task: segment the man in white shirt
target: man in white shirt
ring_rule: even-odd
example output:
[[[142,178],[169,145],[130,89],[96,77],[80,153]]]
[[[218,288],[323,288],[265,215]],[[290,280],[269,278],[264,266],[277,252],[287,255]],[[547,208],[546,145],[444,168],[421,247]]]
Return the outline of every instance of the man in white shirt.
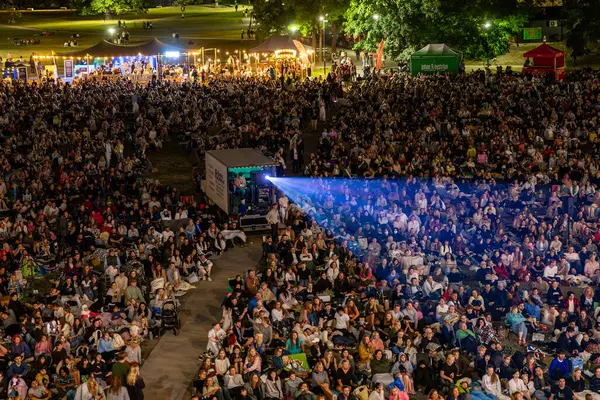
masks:
[[[338,330],[349,330],[350,325],[349,324],[350,319],[348,315],[344,312],[344,308],[340,307],[339,306],[335,315],[335,329]]]
[[[226,332],[221,328],[219,323],[214,323],[212,329],[208,332],[208,336],[207,351],[211,353],[215,356],[218,354],[220,349],[222,345],[222,342],[226,335]]]
[[[213,264],[206,256],[205,254],[201,254],[197,265],[200,273],[200,277],[198,277],[202,280],[205,280],[212,281],[212,278],[210,277]]]
[[[224,376],[224,383],[227,390],[231,390],[244,385],[244,381],[242,375],[237,373],[235,367],[233,367],[233,366],[229,368],[229,373]]]
[[[278,241],[279,218],[278,207],[277,203],[273,204],[271,210],[267,213],[266,218],[267,222],[271,225],[271,234],[274,244]]]
[[[174,237],[174,232],[169,229],[171,228],[167,227],[166,226],[162,233],[162,242],[165,243],[169,240],[170,237]]]
[[[284,220],[287,218],[287,213],[289,206],[289,200],[285,194],[281,194],[280,198],[278,199],[280,215],[281,219]]]

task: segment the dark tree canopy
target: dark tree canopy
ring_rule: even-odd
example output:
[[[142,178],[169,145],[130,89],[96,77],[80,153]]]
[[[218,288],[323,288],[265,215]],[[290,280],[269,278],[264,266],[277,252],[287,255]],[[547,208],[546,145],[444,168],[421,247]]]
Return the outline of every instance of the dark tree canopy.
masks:
[[[71,6],[79,11],[83,15],[98,15],[107,14],[121,15],[127,12],[143,13],[147,11],[149,6],[149,0],[71,0]]]
[[[600,1],[596,0],[564,0],[563,15],[563,23],[565,31],[566,44],[574,58],[580,57],[594,52],[598,52],[598,41],[600,38]]]
[[[520,29],[526,22],[531,10],[528,4],[515,0],[351,0],[350,6],[345,14],[346,22],[344,26],[346,32],[362,39],[357,46],[362,49],[373,50],[382,39],[386,39],[386,53],[395,58],[404,58],[413,51],[429,43],[445,43],[463,52],[468,57],[481,59],[490,58],[507,52],[510,38],[518,33]]]

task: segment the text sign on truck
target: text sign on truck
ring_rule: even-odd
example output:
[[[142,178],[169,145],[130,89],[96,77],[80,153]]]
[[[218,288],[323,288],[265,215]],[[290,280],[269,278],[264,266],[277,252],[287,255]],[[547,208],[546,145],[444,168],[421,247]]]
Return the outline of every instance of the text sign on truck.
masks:
[[[210,154],[206,154],[206,193],[209,198],[223,210],[228,213],[229,211],[228,200],[227,167],[221,163]]]

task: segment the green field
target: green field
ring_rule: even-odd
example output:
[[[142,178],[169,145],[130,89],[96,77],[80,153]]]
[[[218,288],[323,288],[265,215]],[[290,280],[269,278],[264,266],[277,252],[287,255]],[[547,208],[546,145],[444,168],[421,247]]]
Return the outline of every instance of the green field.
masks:
[[[176,32],[180,34],[179,46],[194,49],[202,47],[211,48],[215,47],[226,51],[251,47],[255,45],[255,41],[241,40],[241,29],[248,29],[249,19],[244,17],[242,6],[237,13],[232,6],[222,6],[215,8],[208,6],[188,6],[182,20],[179,7],[169,7],[150,9],[148,13],[136,15],[122,15],[121,20],[127,22],[127,29],[130,33],[130,44],[143,43],[155,37],[168,44],[173,44],[172,34]],[[21,16],[10,25],[11,11],[1,11],[0,16],[0,57],[5,58],[9,52],[15,58],[22,56],[27,59],[33,52],[39,55],[49,55],[52,50],[58,53],[76,49],[63,47],[64,42],[74,34],[79,32],[78,48],[84,48],[95,44],[103,38],[110,39],[109,28],[118,28],[118,19],[105,20],[101,17],[82,17],[71,11],[20,11]],[[40,39],[40,44],[24,46],[13,44],[14,39]],[[153,30],[143,30],[143,21],[152,21]],[[52,31],[52,36],[40,36],[42,31]],[[194,44],[187,44],[190,40]]]

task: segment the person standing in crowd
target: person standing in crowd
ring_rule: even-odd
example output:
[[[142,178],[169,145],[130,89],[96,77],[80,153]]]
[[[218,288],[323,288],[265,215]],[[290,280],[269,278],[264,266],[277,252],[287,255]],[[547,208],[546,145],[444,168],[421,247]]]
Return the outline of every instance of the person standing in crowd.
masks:
[[[106,390],[106,396],[107,400],[126,400],[130,399],[127,388],[122,385],[121,377],[115,375],[112,379],[110,386]]]
[[[126,386],[129,397],[130,400],[144,400],[144,394],[143,389],[145,388],[145,384],[143,379],[140,375],[140,367],[138,363],[132,363],[128,374],[126,380]]]
[[[267,222],[271,228],[271,237],[274,243],[278,243],[279,227],[280,218],[278,210],[278,204],[274,203],[269,211],[266,216]]]

